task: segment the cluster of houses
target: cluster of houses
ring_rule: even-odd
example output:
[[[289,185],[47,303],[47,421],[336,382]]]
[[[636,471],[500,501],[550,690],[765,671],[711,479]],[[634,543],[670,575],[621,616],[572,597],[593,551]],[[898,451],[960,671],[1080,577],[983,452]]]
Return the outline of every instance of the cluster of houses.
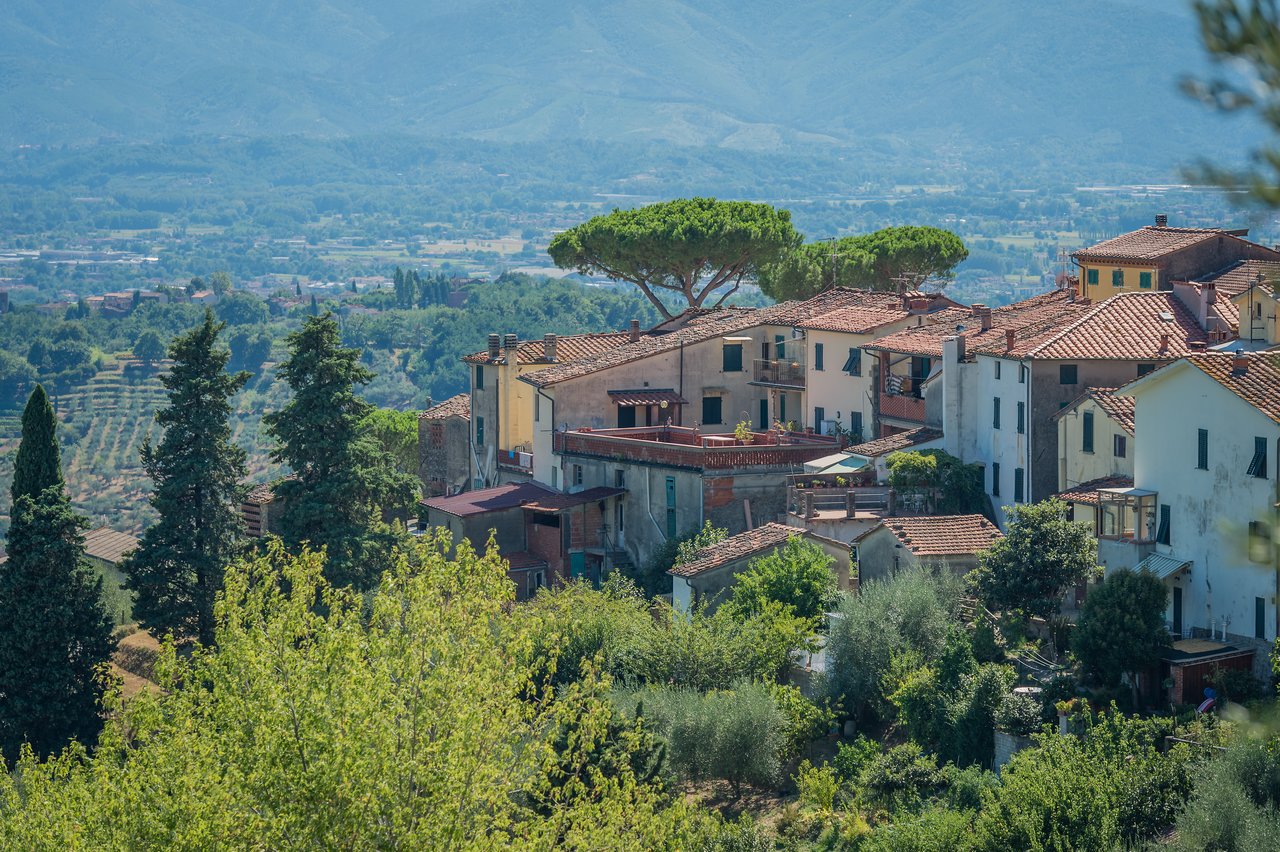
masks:
[[[1280,493],[1280,339],[1276,323],[1280,251],[1248,241],[1246,230],[1171,227],[1159,216],[1153,224],[1074,253],[1077,273],[1058,289],[1007,306],[961,305],[937,293],[832,289],[810,299],[754,309],[691,310],[652,328],[527,340],[514,333],[490,335],[487,349],[467,356],[472,390],[421,412],[422,524],[447,527],[481,545],[494,529],[522,597],[552,583],[647,563],[664,544],[709,523],[729,530],[730,541],[671,572],[676,603],[713,598],[742,566],[789,535],[805,535],[833,553],[846,588],[912,564],[944,564],[964,571],[1001,535],[1010,507],[1060,497],[1097,535],[1101,565],[1149,570],[1169,585],[1168,626],[1179,641],[1168,663],[1174,677],[1210,663],[1263,668],[1280,626],[1280,567],[1273,539]],[[886,460],[894,451],[940,449],[980,468],[991,509],[982,515],[932,515],[930,501],[886,487]],[[1084,596],[1083,588],[1066,597],[1068,610]]]

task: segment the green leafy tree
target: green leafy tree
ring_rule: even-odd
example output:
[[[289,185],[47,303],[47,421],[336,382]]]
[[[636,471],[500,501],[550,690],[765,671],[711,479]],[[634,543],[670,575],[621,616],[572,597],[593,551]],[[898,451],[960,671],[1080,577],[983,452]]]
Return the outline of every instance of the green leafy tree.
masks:
[[[736,576],[729,605],[732,612],[751,614],[761,612],[767,602],[773,601],[790,608],[798,617],[812,619],[820,618],[837,598],[837,579],[830,566],[835,562],[820,546],[794,535],[780,548],[751,562],[747,571]]]
[[[223,571],[236,557],[243,528],[238,502],[239,482],[246,476],[245,451],[232,442],[230,423],[231,398],[246,384],[248,373],[227,374],[228,350],[219,345],[218,337],[224,328],[207,310],[202,325],[173,340],[169,353],[175,364],[160,380],[168,393],[168,405],[154,415],[164,432],[158,447],[144,440],[141,460],[155,487],[149,500],[160,519],[144,533],[139,546],[122,567],[136,596],[133,612],[142,624],[159,636],[171,632],[181,640],[195,639],[206,645],[214,640],[214,601],[223,584]]]
[[[531,700],[532,672],[511,661],[527,637],[511,613],[512,589],[497,551],[479,557],[464,541],[449,561],[447,538],[431,538],[415,544],[367,597],[325,584],[323,557],[312,551],[290,558],[279,549],[228,570],[214,648],[183,656],[166,644],[156,668],[162,690],[145,692],[112,713],[94,754],[77,751],[46,763],[24,758],[15,774],[0,773],[0,848],[27,848],[448,849],[507,847],[537,850],[691,848],[707,823],[652,783],[641,782],[627,758],[601,765],[599,754],[619,747],[604,685],[595,677]]]
[[[49,487],[63,487],[59,442],[57,435],[57,418],[52,405],[42,385],[37,384],[28,398],[22,417],[21,440],[14,458],[14,470],[10,497],[15,504],[22,495],[37,498]]]
[[[219,271],[210,275],[206,282],[209,289],[219,296],[229,294],[233,288],[233,281],[229,273],[225,271]]]
[[[15,405],[28,393],[28,389],[37,377],[36,369],[26,359],[0,349],[0,407],[7,408],[11,405]]]
[[[634,283],[665,318],[674,315],[660,297],[660,292],[677,293],[683,307],[716,307],[736,291],[742,282],[755,276],[760,267],[773,262],[800,244],[801,237],[792,226],[789,212],[763,204],[700,198],[674,200],[599,216],[554,236],[547,250],[558,267]]]
[[[896,226],[861,235],[803,245],[762,268],[759,283],[765,293],[778,300],[807,298],[834,286],[893,291],[945,286],[953,276],[955,267],[969,256],[962,240],[951,231],[925,226]]]
[[[398,470],[402,473],[416,476],[418,469],[418,443],[417,416],[415,412],[381,408],[373,410],[363,421],[362,428],[375,439],[382,450],[394,458]]]
[[[75,739],[91,745],[101,725],[99,703],[107,682],[98,670],[110,657],[112,624],[102,604],[102,581],[83,561],[83,529],[88,523],[72,511],[61,478],[55,416],[39,385],[25,411],[23,439],[18,452],[22,475],[14,480],[11,520],[6,539],[8,559],[0,568],[0,752],[7,761],[16,760],[22,743],[30,743],[35,754],[44,756],[59,750]]]
[[[1122,675],[1146,669],[1157,661],[1161,650],[1169,645],[1170,639],[1163,619],[1168,593],[1163,581],[1149,573],[1119,568],[1086,598],[1071,641],[1072,649],[1086,671],[1097,677],[1103,684],[1112,687],[1119,685]]]
[[[958,458],[942,450],[892,452],[885,461],[889,472],[888,484],[904,496],[917,498],[925,504],[930,511],[940,514],[990,514],[990,504],[984,492],[982,468],[976,464],[965,464]]]
[[[1067,520],[1065,503],[1052,499],[1038,503],[1010,507],[1006,535],[980,556],[980,563],[973,576],[979,593],[990,609],[1017,609],[1028,615],[1047,618],[1056,612],[1067,589],[1093,576],[1097,571],[1097,544],[1086,524]]]
[[[145,363],[150,364],[164,357],[165,353],[165,347],[162,337],[153,329],[147,329],[140,334],[133,345],[133,352],[134,356]]]
[[[359,350],[341,347],[338,325],[331,313],[305,319],[302,329],[286,337],[290,355],[277,369],[294,393],[282,411],[267,414],[263,422],[276,444],[271,459],[289,465],[295,475],[277,484],[275,492],[282,505],[279,528],[285,541],[295,547],[303,542],[326,548],[331,579],[337,584],[369,588],[378,575],[378,553],[385,554],[393,538],[383,514],[408,510],[418,492],[417,478],[396,470],[396,462],[361,425],[374,408],[354,391],[356,386],[368,383],[374,375],[359,363]]]

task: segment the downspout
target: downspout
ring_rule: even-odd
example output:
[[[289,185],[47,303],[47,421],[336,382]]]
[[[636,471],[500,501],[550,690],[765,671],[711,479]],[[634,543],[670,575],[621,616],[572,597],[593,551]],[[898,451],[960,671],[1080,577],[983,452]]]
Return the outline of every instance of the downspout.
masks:
[[[680,399],[683,399],[683,388],[684,382],[685,344],[683,338],[680,344],[679,377],[678,392]],[[680,416],[678,425],[683,426],[683,406],[677,405],[677,412]]]

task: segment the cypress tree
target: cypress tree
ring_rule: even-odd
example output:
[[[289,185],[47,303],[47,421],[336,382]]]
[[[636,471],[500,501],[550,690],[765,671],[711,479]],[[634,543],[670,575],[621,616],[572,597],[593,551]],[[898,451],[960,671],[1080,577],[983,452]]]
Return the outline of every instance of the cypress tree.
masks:
[[[59,750],[74,738],[91,746],[102,724],[99,708],[105,683],[96,670],[112,654],[111,623],[102,602],[102,579],[83,562],[84,545],[82,531],[88,522],[72,511],[57,464],[56,421],[42,389],[37,388],[28,404],[18,457],[24,460],[24,479],[15,483],[11,522],[6,539],[8,561],[0,566],[0,753],[11,762],[23,743],[28,741],[42,757]],[[51,481],[35,494],[26,489]]]
[[[292,400],[280,411],[264,416],[265,427],[276,443],[271,458],[292,468],[294,476],[277,484],[274,491],[281,504],[279,530],[286,543],[295,547],[304,542],[328,550],[327,573],[334,584],[369,588],[383,569],[376,558],[392,542],[391,528],[382,520],[385,513],[409,508],[417,492],[417,479],[397,471],[395,461],[360,425],[374,407],[355,393],[355,386],[368,383],[374,375],[359,363],[360,350],[342,347],[337,321],[328,311],[323,316],[305,319],[302,329],[287,336],[290,356],[277,370],[293,390]]]
[[[229,421],[232,398],[249,379],[249,372],[226,373],[230,351],[217,343],[226,323],[217,323],[211,311],[206,310],[203,324],[174,339],[169,349],[174,367],[160,380],[168,392],[168,406],[156,412],[155,419],[165,430],[157,448],[145,441],[142,452],[143,463],[155,486],[150,500],[160,519],[145,532],[139,547],[123,566],[130,587],[136,594],[134,612],[141,624],[159,635],[171,632],[180,639],[195,638],[207,646],[214,640],[213,604],[218,591],[222,588],[224,569],[236,557],[243,526],[238,504],[239,484],[246,474],[245,451],[232,442]]]
[[[37,384],[29,398],[22,416],[22,439],[15,457],[13,482],[11,488],[11,498],[15,502],[22,496],[38,497],[47,487],[63,485],[63,479],[60,464],[60,451],[56,432],[57,420],[53,407],[42,385]]]

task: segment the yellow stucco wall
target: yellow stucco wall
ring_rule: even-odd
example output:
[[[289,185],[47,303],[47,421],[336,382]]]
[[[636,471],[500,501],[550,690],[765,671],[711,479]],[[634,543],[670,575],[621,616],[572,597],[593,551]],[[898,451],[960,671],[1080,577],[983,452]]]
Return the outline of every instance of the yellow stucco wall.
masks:
[[[1097,301],[1102,300],[1119,293],[1128,292],[1149,292],[1157,290],[1159,285],[1158,269],[1154,266],[1146,265],[1099,264],[1081,260],[1080,267],[1081,296]],[[1113,284],[1113,272],[1118,269],[1123,271],[1124,287],[1118,287]],[[1145,288],[1141,286],[1141,276],[1143,272],[1150,273],[1150,286]],[[1088,283],[1090,269],[1097,273],[1097,285]]]

